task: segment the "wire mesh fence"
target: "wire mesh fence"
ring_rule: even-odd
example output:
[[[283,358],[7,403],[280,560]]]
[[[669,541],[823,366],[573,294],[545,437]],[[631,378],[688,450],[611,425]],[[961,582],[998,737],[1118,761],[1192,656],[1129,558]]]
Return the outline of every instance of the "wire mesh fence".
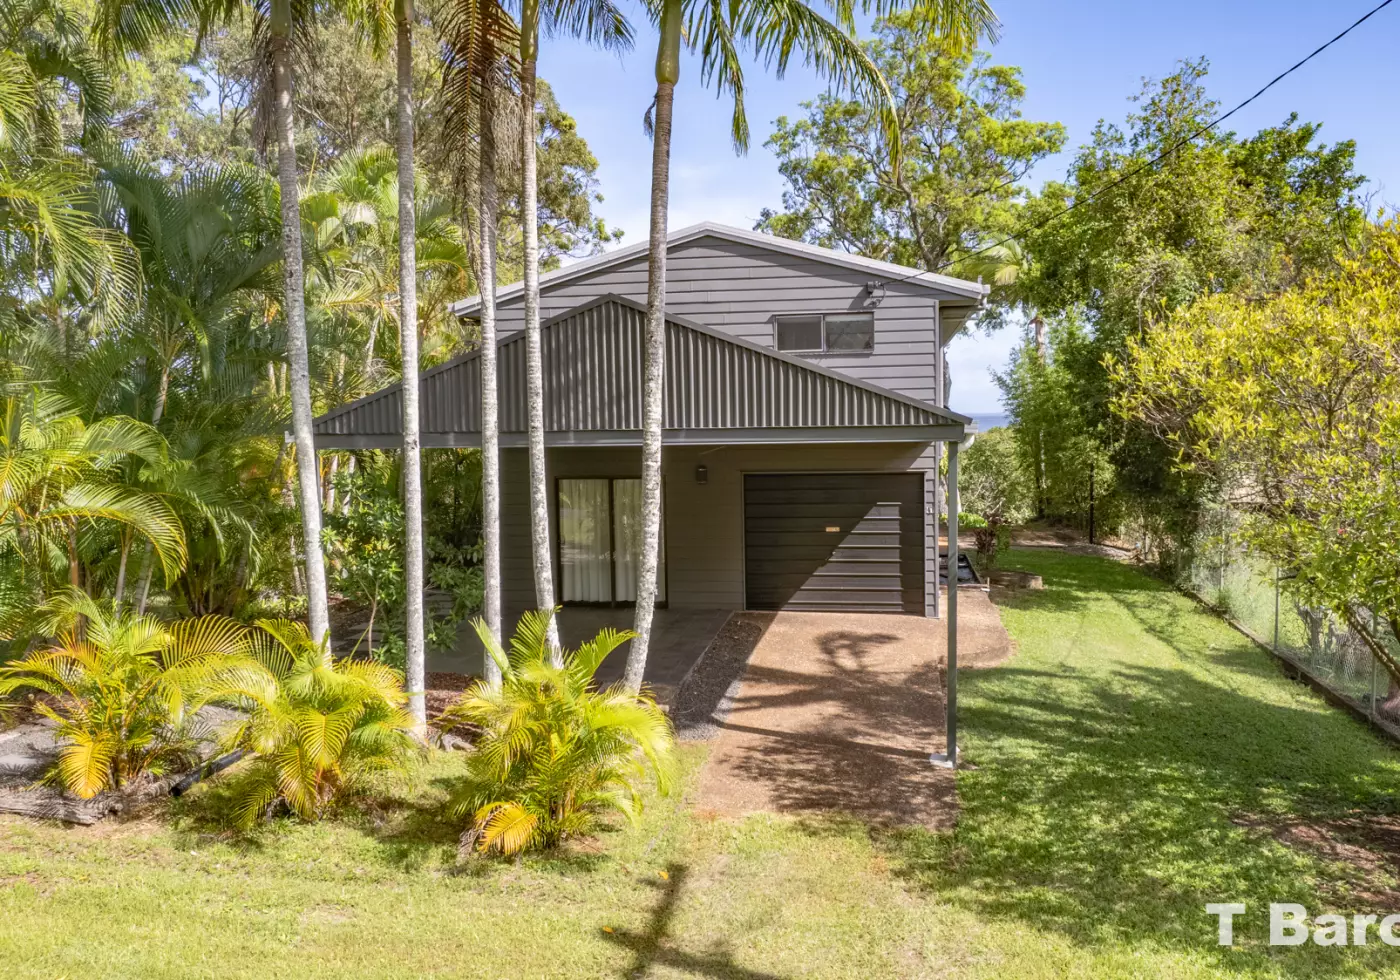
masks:
[[[1218,512],[1197,541],[1194,560],[1182,583],[1208,604],[1224,613],[1256,640],[1400,739],[1400,719],[1382,710],[1390,688],[1389,675],[1365,645],[1342,621],[1328,611],[1304,607],[1289,594],[1287,573],[1250,555],[1238,539],[1238,519],[1227,512]]]

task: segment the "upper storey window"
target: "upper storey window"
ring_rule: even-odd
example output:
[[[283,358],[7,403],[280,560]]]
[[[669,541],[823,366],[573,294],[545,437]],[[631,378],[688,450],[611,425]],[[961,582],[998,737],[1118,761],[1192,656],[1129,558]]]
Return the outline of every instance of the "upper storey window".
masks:
[[[874,336],[874,313],[841,313],[837,314],[787,315],[776,317],[775,336],[777,350],[787,352],[861,352],[873,350]]]

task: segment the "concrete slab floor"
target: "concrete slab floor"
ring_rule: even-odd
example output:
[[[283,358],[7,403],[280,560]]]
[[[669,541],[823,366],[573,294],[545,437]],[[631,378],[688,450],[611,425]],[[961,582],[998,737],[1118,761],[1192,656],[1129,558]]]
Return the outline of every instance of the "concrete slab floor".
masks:
[[[656,610],[653,622],[653,633],[644,680],[654,691],[660,703],[669,704],[678,685],[731,615],[728,609],[677,609],[661,608]],[[604,627],[630,630],[634,623],[634,610],[630,607],[583,607],[565,606],[559,613],[560,641],[569,649],[595,636]],[[460,634],[457,650],[450,653],[434,652],[429,655],[428,670],[480,674],[482,651],[474,633],[464,624],[465,631]],[[605,685],[621,679],[630,642],[615,650],[598,670],[598,680]],[[520,612],[514,612],[505,617],[512,630]]]

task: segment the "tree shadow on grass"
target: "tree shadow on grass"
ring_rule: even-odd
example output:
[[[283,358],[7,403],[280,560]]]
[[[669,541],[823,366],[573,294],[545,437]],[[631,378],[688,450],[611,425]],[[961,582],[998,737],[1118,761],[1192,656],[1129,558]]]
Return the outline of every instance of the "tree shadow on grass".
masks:
[[[952,836],[908,830],[875,832],[907,880],[988,920],[1009,919],[1059,934],[1086,947],[1151,945],[1215,956],[1215,919],[1204,912],[1206,902],[1243,901],[1250,907],[1235,931],[1256,941],[1250,949],[1219,952],[1221,973],[1269,968],[1288,976],[1350,976],[1394,954],[1378,944],[1347,950],[1306,947],[1270,952],[1259,944],[1267,935],[1267,906],[1270,901],[1301,902],[1313,911],[1369,911],[1344,904],[1354,870],[1320,863],[1306,853],[1288,849],[1241,817],[1302,817],[1396,810],[1400,755],[1346,715],[1287,688],[1270,659],[1246,640],[1216,629],[1183,629],[1182,617],[1203,615],[1165,585],[1104,559],[1035,561],[1048,589],[1016,597],[1015,606],[1058,614],[1111,598],[1152,641],[1171,647],[1176,665],[1159,666],[1121,642],[1096,661],[1092,648],[1059,667],[1036,650],[1031,669],[1012,664],[963,676],[961,720],[972,741],[966,757],[979,768],[958,774],[962,819]]]
[[[671,927],[686,881],[688,870],[686,865],[673,862],[667,866],[665,878],[644,880],[647,885],[661,892],[645,928],[638,930],[603,930],[602,938],[631,952],[631,958],[619,972],[620,977],[632,980],[648,976],[655,965],[670,971],[713,980],[782,980],[778,975],[744,968],[734,962],[732,950],[722,941],[717,941],[705,952],[693,953],[678,949],[668,941]]]

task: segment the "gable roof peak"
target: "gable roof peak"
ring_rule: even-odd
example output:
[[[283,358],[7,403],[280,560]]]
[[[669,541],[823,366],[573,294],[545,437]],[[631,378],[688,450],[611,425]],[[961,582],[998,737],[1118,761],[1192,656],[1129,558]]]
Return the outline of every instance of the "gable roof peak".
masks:
[[[971,303],[981,302],[991,289],[986,285],[794,240],[714,222],[706,221],[669,232],[667,237],[668,249],[707,237],[753,246],[782,254],[795,255],[843,268],[859,271],[878,279],[927,288],[942,294]],[[648,253],[648,239],[613,251],[601,253],[541,275],[539,281],[542,289],[643,257]],[[480,304],[479,296],[472,296],[449,305],[450,311],[460,317],[476,312]],[[523,292],[523,284],[518,282],[496,289],[497,301],[510,300]]]

